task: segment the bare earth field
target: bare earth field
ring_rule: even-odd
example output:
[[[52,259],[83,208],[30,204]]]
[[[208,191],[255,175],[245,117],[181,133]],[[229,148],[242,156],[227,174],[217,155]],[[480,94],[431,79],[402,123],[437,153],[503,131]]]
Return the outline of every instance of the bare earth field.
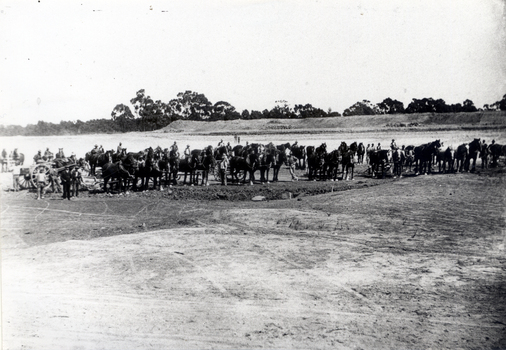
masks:
[[[156,349],[291,348],[345,349],[506,348],[506,274],[505,177],[504,166],[483,172],[380,179],[363,176],[363,165],[354,181],[324,182],[289,182],[285,168],[281,183],[250,186],[177,187],[169,190],[115,195],[80,193],[80,198],[69,202],[52,193],[42,201],[34,201],[34,192],[2,193],[1,209],[2,261],[2,349]],[[254,202],[249,199],[259,194],[273,200]]]

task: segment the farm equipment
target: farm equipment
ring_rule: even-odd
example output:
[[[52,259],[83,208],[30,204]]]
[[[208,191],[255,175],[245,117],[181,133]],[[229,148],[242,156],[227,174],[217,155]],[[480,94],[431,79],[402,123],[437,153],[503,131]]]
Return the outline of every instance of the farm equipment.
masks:
[[[51,170],[56,174],[63,170],[66,166],[73,167],[77,165],[76,163],[56,159],[50,162],[39,162],[36,164],[29,167],[23,168],[20,169],[20,174],[18,182],[21,189],[36,188],[36,176],[42,169],[46,175],[46,179],[50,175]],[[63,165],[59,167],[58,165]]]

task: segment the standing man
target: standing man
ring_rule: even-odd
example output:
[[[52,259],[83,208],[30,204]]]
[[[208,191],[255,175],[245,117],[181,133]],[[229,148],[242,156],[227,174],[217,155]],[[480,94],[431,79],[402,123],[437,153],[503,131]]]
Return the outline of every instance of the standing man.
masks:
[[[71,173],[71,181],[72,187],[71,185],[72,192],[72,196],[78,197],[80,182],[81,184],[82,178],[81,169],[77,166],[76,166]]]
[[[122,144],[121,141],[117,147],[117,154],[121,154],[122,150]]]
[[[51,186],[53,194],[54,193],[58,193],[62,192],[61,186],[60,185],[58,181],[58,173],[56,169],[50,169],[49,174],[49,185]]]
[[[229,160],[226,154],[223,154],[223,157],[220,163],[219,164],[219,168],[221,181],[221,185],[227,185],[227,170],[229,166]]]
[[[60,177],[63,189],[63,199],[68,198],[66,199],[70,200],[70,190],[71,182],[72,180],[68,165],[67,167],[66,165],[64,170],[60,175]]]
[[[394,139],[392,139],[391,146],[392,151],[396,150],[397,148],[397,147],[396,143]]]
[[[485,140],[483,140],[480,152],[480,157],[482,161],[481,168],[484,169],[488,169],[488,158],[489,150],[488,145],[487,145]]]
[[[187,145],[186,149],[184,151],[184,156],[187,162],[191,158],[191,154],[190,145]]]
[[[297,175],[296,177],[295,175],[295,165],[297,164],[298,160],[295,156],[291,155],[287,158],[286,164],[289,168],[289,171],[292,178],[292,181],[298,181]]]
[[[45,169],[43,168],[41,168],[39,174],[38,172],[36,176],[37,188],[37,196],[36,200],[43,199],[44,197],[45,192],[46,180]]]
[[[18,192],[19,188],[19,181],[21,165],[15,165],[12,167],[13,171],[13,190],[16,192]]]

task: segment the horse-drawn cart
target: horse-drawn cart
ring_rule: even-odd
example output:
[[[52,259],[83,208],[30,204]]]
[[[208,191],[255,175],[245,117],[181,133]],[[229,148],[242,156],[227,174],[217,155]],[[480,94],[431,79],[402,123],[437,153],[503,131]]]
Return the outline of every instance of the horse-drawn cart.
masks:
[[[66,166],[73,167],[77,165],[77,164],[69,160],[60,159],[56,159],[50,162],[39,162],[29,167],[21,168],[19,177],[18,181],[20,188],[25,189],[32,188],[36,188],[36,179],[38,172],[39,174],[42,169],[47,179],[52,171],[56,174],[63,170]]]

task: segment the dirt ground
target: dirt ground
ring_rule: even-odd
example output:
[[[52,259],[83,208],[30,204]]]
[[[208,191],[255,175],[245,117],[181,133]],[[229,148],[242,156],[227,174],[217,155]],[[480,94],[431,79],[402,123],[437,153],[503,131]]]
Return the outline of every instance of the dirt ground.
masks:
[[[289,182],[286,174],[280,183],[249,186],[178,187],[161,191],[133,192],[126,194],[81,193],[79,200],[62,200],[58,194],[48,194],[44,200],[34,201],[34,192],[1,193],[2,275],[2,349],[148,349],[179,348],[190,349],[319,348],[345,349],[506,348],[506,184],[505,167],[480,172],[380,179],[370,179],[360,167],[355,181],[323,182]],[[251,201],[257,195],[266,197],[265,201]]]

